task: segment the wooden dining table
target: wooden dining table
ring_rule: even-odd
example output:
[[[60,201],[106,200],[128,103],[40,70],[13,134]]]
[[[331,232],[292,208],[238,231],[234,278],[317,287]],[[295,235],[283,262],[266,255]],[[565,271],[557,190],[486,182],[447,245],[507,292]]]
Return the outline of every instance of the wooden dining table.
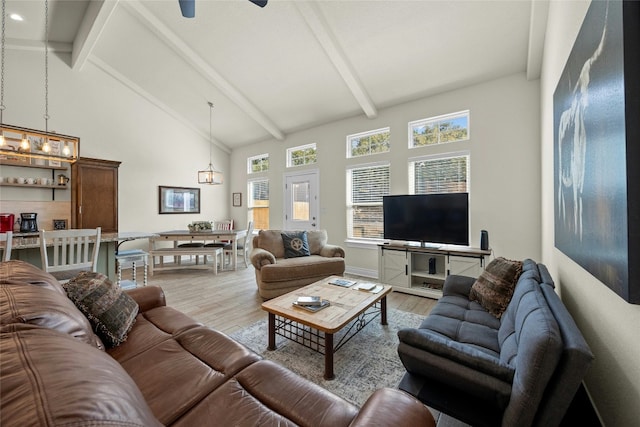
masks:
[[[203,232],[194,232],[187,230],[174,230],[155,233],[158,236],[154,238],[156,243],[164,240],[173,242],[174,247],[178,246],[179,242],[207,242],[222,241],[231,244],[233,256],[231,262],[232,270],[237,270],[237,240],[245,238],[247,231],[246,229],[241,229],[237,230],[214,230]]]

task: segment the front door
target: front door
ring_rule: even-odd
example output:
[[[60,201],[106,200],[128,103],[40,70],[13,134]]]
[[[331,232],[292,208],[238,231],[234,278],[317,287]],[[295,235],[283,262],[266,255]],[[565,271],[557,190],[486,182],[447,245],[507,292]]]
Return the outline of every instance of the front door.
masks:
[[[311,230],[319,228],[318,189],[318,170],[295,173],[285,174],[285,186],[284,197],[285,205],[284,214],[285,212],[284,225],[286,230]]]

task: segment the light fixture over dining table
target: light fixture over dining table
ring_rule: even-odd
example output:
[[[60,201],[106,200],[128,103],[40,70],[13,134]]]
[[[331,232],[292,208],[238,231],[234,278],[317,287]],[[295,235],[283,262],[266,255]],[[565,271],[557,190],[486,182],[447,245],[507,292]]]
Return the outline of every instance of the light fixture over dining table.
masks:
[[[213,168],[212,161],[212,156],[211,152],[213,143],[212,130],[212,115],[213,105],[211,102],[207,102],[210,108],[209,139],[209,149],[210,159],[209,164],[207,169],[198,171],[198,184],[221,185],[223,182],[223,173]]]

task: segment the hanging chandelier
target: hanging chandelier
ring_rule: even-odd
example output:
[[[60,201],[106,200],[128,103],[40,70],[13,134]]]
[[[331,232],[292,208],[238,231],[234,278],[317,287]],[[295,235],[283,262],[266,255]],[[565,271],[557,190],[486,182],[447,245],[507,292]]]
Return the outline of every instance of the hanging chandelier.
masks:
[[[1,127],[4,122],[3,119],[3,114],[5,109],[4,100],[4,79],[5,57],[5,31],[6,1],[2,0],[2,15],[1,19],[2,23],[0,45],[0,54],[1,58],[0,71],[0,148],[4,148],[6,144],[6,140],[4,135],[4,131]]]
[[[221,185],[223,182],[223,176],[222,172],[218,171],[213,168],[212,161],[212,154],[211,152],[213,143],[212,130],[212,115],[213,105],[211,102],[207,102],[210,108],[210,115],[209,136],[210,138],[209,143],[210,161],[207,169],[198,171],[198,184]]]
[[[79,138],[49,132],[48,125],[49,116],[48,112],[48,84],[49,16],[48,0],[45,0],[45,32],[44,55],[45,70],[44,93],[45,109],[44,113],[45,125],[45,132],[5,124],[3,115],[6,108],[4,104],[5,52],[5,33],[6,1],[2,0],[2,24],[0,45],[1,49],[0,55],[2,62],[0,69],[0,160],[5,164],[16,163],[21,164],[32,159],[40,159],[34,165],[46,166],[41,160],[49,160],[48,166],[60,167],[60,162],[76,162],[78,155]]]

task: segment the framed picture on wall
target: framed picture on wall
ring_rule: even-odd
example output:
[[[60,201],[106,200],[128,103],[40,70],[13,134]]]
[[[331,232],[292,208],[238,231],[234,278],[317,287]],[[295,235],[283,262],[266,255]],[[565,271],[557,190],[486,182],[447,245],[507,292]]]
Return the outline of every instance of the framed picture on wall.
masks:
[[[200,213],[200,188],[198,188],[159,186],[159,214],[179,214]]]
[[[640,270],[636,267],[640,262],[640,246],[637,238],[640,234],[640,205],[638,197],[640,174],[637,165],[640,158],[640,127],[637,119],[640,114],[640,87],[637,83],[637,77],[640,72],[640,58],[629,52],[636,52],[640,46],[640,3],[634,2],[597,1],[591,3],[554,93],[554,185],[555,247],[577,263],[626,301],[640,305]]]
[[[234,207],[238,207],[242,206],[242,194],[240,193],[233,193],[233,195],[232,202]]]

